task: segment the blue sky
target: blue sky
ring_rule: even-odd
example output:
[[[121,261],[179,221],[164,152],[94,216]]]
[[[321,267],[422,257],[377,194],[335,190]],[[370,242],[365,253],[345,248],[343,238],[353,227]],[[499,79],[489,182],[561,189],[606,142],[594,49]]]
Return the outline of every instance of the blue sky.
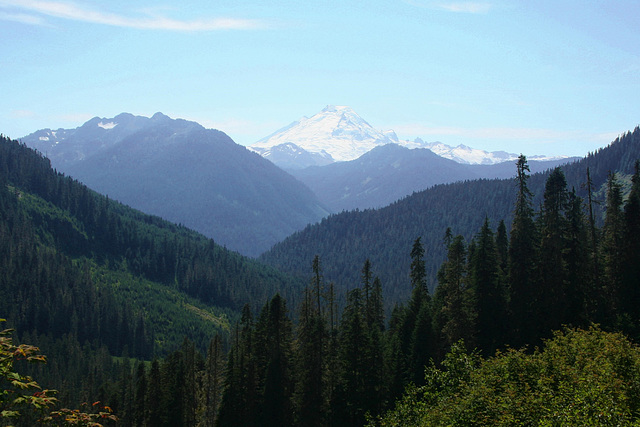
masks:
[[[41,128],[72,128],[95,116],[112,117],[124,111],[147,116],[160,111],[172,117],[189,119],[226,132],[238,143],[248,145],[303,116],[311,116],[329,104],[350,106],[377,129],[394,129],[400,138],[469,145],[475,148],[533,154],[584,155],[606,145],[619,134],[640,125],[640,1],[432,1],[428,0],[374,1],[134,1],[0,0],[0,132],[16,139]]]

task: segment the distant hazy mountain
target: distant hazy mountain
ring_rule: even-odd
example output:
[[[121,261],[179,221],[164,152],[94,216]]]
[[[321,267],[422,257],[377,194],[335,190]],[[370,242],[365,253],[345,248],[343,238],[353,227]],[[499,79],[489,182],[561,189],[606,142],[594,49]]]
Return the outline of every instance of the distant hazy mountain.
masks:
[[[440,156],[464,164],[476,164],[489,165],[517,159],[519,153],[508,153],[503,151],[489,152],[461,145],[454,147],[438,142],[425,142],[418,137],[414,141],[400,140],[392,130],[382,132],[375,129],[354,111],[351,107],[330,105],[310,118],[305,117],[259,141],[250,148],[284,169],[289,170],[302,169],[311,166],[322,166],[337,162],[354,160],[377,147],[391,143],[412,149],[419,148],[428,149]],[[525,152],[530,160],[559,160],[559,157],[534,156]]]
[[[565,156],[530,155],[529,153],[510,153],[503,151],[498,151],[490,152],[469,147],[462,144],[454,147],[438,142],[425,143],[419,137],[412,143],[403,144],[411,149],[415,143],[420,148],[427,148],[442,157],[453,160],[459,163],[475,165],[491,165],[516,160],[520,154],[525,154],[529,160],[538,161],[556,161],[565,159]]]
[[[335,212],[346,210],[383,207],[399,199],[438,184],[450,183],[458,181],[485,178],[508,178],[514,176],[515,160],[496,164],[474,165],[460,163],[441,156],[426,148],[409,149],[396,144],[388,144],[373,149],[355,160],[344,162],[338,162],[323,166],[315,166],[290,172],[314,191],[322,203]],[[529,161],[532,172],[542,171],[573,160],[564,159],[551,161]]]
[[[223,132],[207,129],[194,122],[172,119],[158,112],[151,118],[122,114],[109,119],[95,117],[77,129],[41,130],[22,138],[23,142],[48,156],[57,170],[78,179],[97,191],[138,209],[184,225],[213,238],[218,243],[247,255],[256,256],[287,236],[312,222],[316,222],[328,213],[309,189],[291,176],[258,155],[235,143]]]

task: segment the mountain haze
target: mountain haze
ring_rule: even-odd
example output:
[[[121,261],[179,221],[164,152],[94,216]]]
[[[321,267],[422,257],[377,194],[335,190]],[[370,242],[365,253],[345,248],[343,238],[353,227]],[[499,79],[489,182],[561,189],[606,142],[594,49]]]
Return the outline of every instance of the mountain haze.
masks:
[[[23,142],[47,155],[55,168],[81,181],[93,189],[140,210],[189,227],[215,239],[218,243],[249,256],[256,256],[295,231],[323,217],[328,213],[309,189],[273,164],[234,142],[223,132],[205,128],[194,122],[170,118],[158,112],[151,118],[122,114],[110,119],[94,118],[77,129],[67,130],[41,130],[22,138]]]
[[[463,164],[436,154],[429,149],[423,148],[409,149],[397,144],[387,144],[373,149],[355,160],[334,163],[324,166],[314,166],[298,170],[291,170],[290,173],[312,189],[324,205],[328,206],[333,212],[356,209],[380,208],[418,191],[422,191],[434,185],[466,180],[480,179],[507,178],[513,175],[513,160],[495,164]],[[530,161],[531,172],[539,172],[576,159],[563,159],[550,161]]]

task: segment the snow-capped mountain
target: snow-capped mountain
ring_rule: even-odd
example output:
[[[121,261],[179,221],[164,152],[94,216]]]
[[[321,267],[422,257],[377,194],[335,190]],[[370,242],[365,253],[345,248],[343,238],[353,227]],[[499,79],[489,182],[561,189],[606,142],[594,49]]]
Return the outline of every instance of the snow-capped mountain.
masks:
[[[518,158],[519,154],[502,151],[496,151],[490,152],[483,150],[473,148],[462,144],[454,147],[438,142],[433,142],[427,143],[418,138],[415,141],[402,144],[408,148],[426,148],[438,155],[445,158],[456,161],[457,163],[473,165],[491,165],[506,162],[514,161]],[[562,156],[528,155],[526,159],[537,161],[554,161],[566,159],[568,156]]]
[[[319,166],[339,161],[345,161],[354,160],[377,146],[398,142],[394,132],[383,133],[375,129],[364,120],[350,107],[329,105],[317,114],[309,118],[305,117],[297,121],[254,144],[250,148],[278,165],[287,169],[298,169],[313,165]]]
[[[412,141],[399,139],[393,130],[377,131],[350,107],[329,105],[320,112],[309,118],[305,117],[259,141],[249,148],[271,161],[280,167],[289,171],[302,169],[312,166],[322,166],[337,162],[354,160],[376,147],[392,143],[411,149],[425,148],[444,158],[463,164],[474,165],[490,165],[516,160],[519,154],[502,151],[490,152],[461,145],[454,147],[438,142],[426,142],[419,138]],[[563,159],[562,157],[528,156],[529,160],[547,161]]]
[[[464,164],[490,165],[500,163],[507,161],[512,161],[518,158],[518,154],[510,153],[503,151],[490,152],[483,150],[475,149],[462,144],[454,147],[438,142],[426,143],[419,139],[421,143],[421,148],[426,148],[432,151],[439,156]]]

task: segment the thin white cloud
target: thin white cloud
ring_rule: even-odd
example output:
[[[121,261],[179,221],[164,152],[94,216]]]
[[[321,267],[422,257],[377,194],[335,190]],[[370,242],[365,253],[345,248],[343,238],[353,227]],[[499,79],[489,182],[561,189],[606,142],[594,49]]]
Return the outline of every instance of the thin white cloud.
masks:
[[[38,14],[58,18],[97,24],[146,30],[164,30],[189,32],[227,30],[250,30],[267,28],[268,26],[264,21],[248,19],[224,18],[214,18],[190,20],[179,20],[156,15],[147,14],[141,17],[131,17],[87,8],[72,2],[49,1],[43,0],[0,0],[0,8],[8,8],[17,9],[21,13],[8,13],[0,14],[0,20],[4,16],[21,16],[21,22],[33,24],[43,24]]]
[[[22,13],[9,13],[0,11],[0,21],[10,21],[17,22],[25,24],[34,25],[45,25],[45,21],[41,17],[33,15]]]
[[[37,115],[34,111],[28,110],[11,110],[9,114],[11,119],[16,119],[33,118],[37,116]]]
[[[489,12],[493,7],[492,3],[485,2],[463,1],[442,1],[420,0],[405,0],[406,3],[416,7],[427,9],[437,10],[456,13],[479,14],[484,14]]]

